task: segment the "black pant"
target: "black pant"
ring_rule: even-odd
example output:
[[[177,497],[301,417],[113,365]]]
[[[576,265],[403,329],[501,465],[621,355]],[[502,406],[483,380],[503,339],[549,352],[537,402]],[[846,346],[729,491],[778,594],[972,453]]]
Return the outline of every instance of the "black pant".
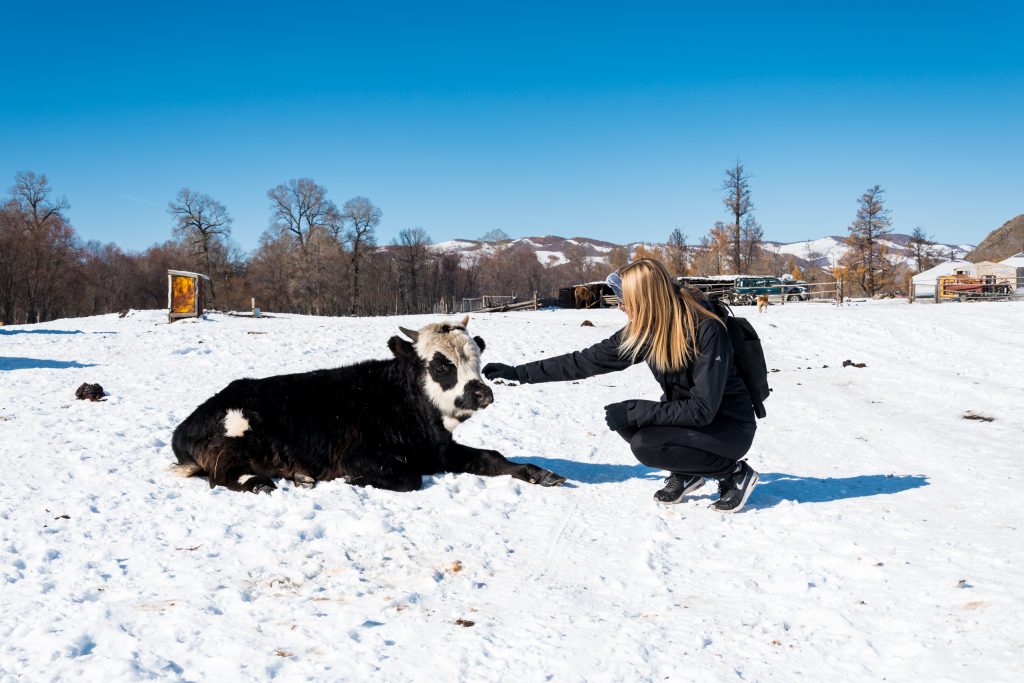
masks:
[[[619,430],[618,434],[628,442],[635,457],[647,466],[676,473],[717,478],[725,477],[733,471],[738,460],[745,456],[751,445],[756,429],[756,424],[728,419],[719,419],[704,427],[670,427],[660,426]]]

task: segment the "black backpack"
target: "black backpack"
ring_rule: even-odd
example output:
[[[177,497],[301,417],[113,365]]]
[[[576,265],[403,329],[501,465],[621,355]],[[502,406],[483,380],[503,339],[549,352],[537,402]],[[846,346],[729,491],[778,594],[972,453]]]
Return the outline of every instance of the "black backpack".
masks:
[[[768,383],[768,372],[765,358],[760,340],[755,330],[748,320],[733,315],[731,308],[718,298],[711,301],[714,312],[724,321],[734,352],[734,360],[738,374],[747,387],[757,418],[766,417],[764,402],[769,396],[772,390]]]

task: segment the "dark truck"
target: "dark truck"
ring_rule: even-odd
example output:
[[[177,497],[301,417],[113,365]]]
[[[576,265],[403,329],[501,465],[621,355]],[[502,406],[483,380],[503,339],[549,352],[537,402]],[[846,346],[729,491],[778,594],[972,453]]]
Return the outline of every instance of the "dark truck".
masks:
[[[785,295],[787,301],[804,301],[810,299],[810,292],[807,286],[792,281],[786,282],[776,277],[741,277],[736,280],[731,300],[733,304],[743,305],[755,303],[756,298],[761,295],[780,296]]]

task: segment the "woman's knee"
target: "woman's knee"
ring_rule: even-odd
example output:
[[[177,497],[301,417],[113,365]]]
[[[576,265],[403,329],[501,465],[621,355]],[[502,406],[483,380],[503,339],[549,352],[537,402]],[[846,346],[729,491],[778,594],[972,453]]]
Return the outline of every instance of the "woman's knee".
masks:
[[[637,460],[646,465],[651,465],[654,461],[658,460],[657,456],[664,448],[664,440],[658,436],[654,430],[649,428],[636,430],[632,435],[629,441],[631,449]]]

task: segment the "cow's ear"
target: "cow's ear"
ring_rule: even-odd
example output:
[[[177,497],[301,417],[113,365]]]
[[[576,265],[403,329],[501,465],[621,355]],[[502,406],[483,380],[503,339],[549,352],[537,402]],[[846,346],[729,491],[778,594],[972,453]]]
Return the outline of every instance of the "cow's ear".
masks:
[[[485,343],[482,338],[478,336],[474,336],[473,339],[476,344],[481,352],[483,352],[485,348]]]
[[[413,344],[396,335],[391,337],[388,341],[388,346],[396,358],[408,357],[415,356],[416,354]]]

